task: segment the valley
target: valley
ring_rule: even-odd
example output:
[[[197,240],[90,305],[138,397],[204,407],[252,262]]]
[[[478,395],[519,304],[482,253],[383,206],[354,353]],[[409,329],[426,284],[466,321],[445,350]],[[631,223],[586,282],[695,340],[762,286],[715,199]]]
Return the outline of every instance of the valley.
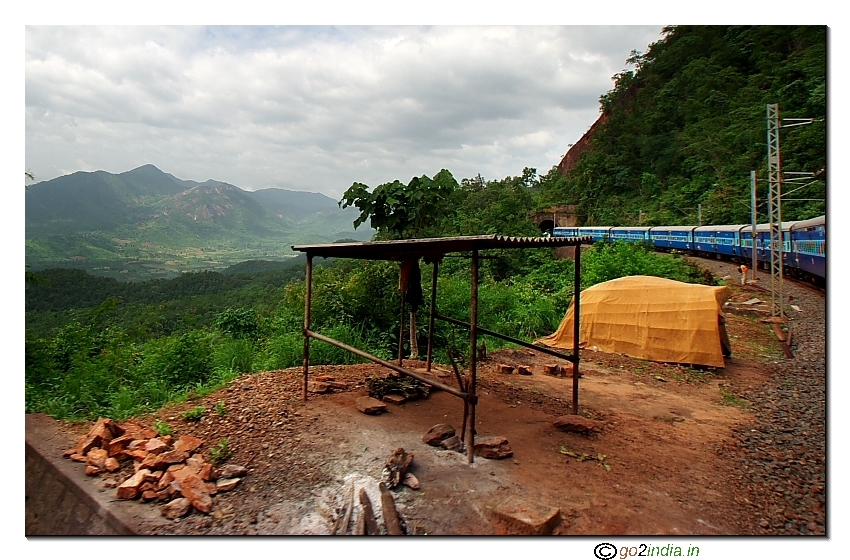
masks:
[[[353,228],[357,213],[352,209],[340,209],[336,201],[322,194],[271,188],[252,192],[218,181],[197,182],[180,180],[150,164],[121,174],[80,172],[29,186],[26,195],[26,265],[33,271],[51,268],[80,268],[94,274],[130,281],[175,277],[183,273],[205,270],[221,270],[243,261],[254,260],[284,261],[293,257],[290,245],[305,243],[329,243],[341,239],[369,240],[375,231],[367,227]]]

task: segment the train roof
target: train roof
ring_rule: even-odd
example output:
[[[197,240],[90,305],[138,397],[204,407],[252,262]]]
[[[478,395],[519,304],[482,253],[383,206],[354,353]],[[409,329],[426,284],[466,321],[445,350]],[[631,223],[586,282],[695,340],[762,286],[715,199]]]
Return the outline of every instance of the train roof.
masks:
[[[793,230],[809,228],[810,227],[825,226],[825,216],[818,217],[812,218],[811,219],[794,222],[791,228]]]
[[[650,228],[651,233],[657,232],[670,231],[690,231],[694,230],[697,226],[655,226]]]
[[[793,224],[798,223],[794,221],[783,221],[781,225],[781,231],[789,231]],[[769,231],[769,224],[765,223],[761,223],[756,225],[756,232],[765,232]],[[742,227],[742,232],[751,232],[752,228],[751,224],[748,224]]]
[[[735,225],[712,225],[700,226],[695,229],[695,232],[708,231],[739,231],[743,228],[747,227],[751,227],[750,225],[740,224]]]

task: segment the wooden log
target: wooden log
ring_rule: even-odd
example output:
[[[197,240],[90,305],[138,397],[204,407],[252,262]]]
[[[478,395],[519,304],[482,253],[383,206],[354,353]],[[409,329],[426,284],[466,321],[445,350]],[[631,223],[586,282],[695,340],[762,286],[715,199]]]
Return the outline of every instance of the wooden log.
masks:
[[[499,373],[506,374],[512,374],[514,370],[514,367],[510,365],[506,364],[500,364],[499,367]]]
[[[331,535],[341,534],[345,535],[347,532],[354,503],[354,487],[352,486],[348,501],[336,522],[332,530]]]
[[[365,516],[362,511],[358,517],[354,532],[354,535],[366,535]]]
[[[376,519],[375,518],[371,502],[364,488],[361,488],[359,494],[359,499],[363,509],[362,514],[363,521],[365,525],[365,535],[376,535],[380,534]]]
[[[785,335],[781,328],[779,324],[775,322],[771,324],[772,327],[774,332],[779,340],[779,341],[784,343],[786,340]]]
[[[400,525],[398,513],[394,504],[394,499],[384,483],[380,483],[379,487],[381,494],[381,499],[383,516],[388,535],[404,535]]]

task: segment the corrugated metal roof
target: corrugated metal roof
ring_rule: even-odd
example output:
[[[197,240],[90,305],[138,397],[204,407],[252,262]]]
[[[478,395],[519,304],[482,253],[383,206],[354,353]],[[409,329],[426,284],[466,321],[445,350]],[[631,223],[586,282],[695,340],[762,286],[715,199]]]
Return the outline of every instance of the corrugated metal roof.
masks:
[[[384,241],[305,245],[293,245],[292,250],[306,253],[309,256],[381,260],[403,260],[408,258],[431,257],[439,257],[449,253],[467,252],[474,250],[499,249],[512,248],[516,249],[573,246],[592,243],[591,236],[577,237],[517,237],[498,235],[411,239]]]

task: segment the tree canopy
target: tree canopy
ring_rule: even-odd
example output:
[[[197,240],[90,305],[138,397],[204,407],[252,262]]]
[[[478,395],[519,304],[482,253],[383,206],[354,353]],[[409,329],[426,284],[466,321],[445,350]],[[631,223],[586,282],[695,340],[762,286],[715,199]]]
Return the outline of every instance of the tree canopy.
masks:
[[[826,111],[826,26],[678,26],[664,28],[665,38],[651,45],[645,54],[634,50],[626,62],[634,67],[614,76],[615,87],[599,99],[602,111],[606,117],[567,180],[553,187],[564,203],[577,203],[582,224],[627,225],[697,224],[697,207],[702,206],[702,223],[749,223],[750,170],[758,171],[760,199],[765,200],[767,188],[766,106],[778,102],[782,117],[815,119],[811,125],[785,129],[780,133],[783,170],[819,174],[813,182],[783,202],[783,218],[804,219],[825,213]]]
[[[371,227],[377,230],[379,235],[384,238],[422,237],[432,232],[451,206],[452,196],[459,185],[450,172],[444,168],[432,178],[425,175],[413,177],[407,185],[397,180],[379,185],[370,192],[369,187],[363,183],[355,182],[344,194],[339,204],[344,209],[352,205],[361,211],[360,215],[354,222],[355,229],[369,220]]]

